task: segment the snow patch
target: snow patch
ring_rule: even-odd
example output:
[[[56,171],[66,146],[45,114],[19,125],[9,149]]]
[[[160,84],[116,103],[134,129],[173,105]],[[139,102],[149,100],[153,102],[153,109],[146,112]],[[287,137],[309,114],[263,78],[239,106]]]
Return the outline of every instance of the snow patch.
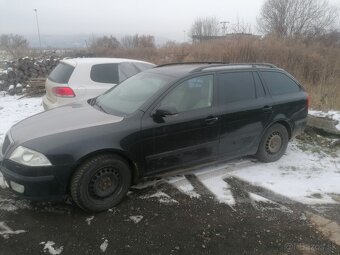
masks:
[[[100,246],[100,248],[103,253],[107,251],[106,250],[108,246],[108,241],[106,238],[104,241]]]
[[[232,207],[235,206],[236,203],[229,186],[223,179],[223,176],[222,178],[217,176],[210,178],[209,178],[205,175],[204,177],[200,176],[198,176],[198,178],[208,190],[214,194],[216,198],[220,203],[224,203]]]
[[[131,220],[135,223],[137,224],[138,223],[143,219],[143,216],[139,215],[137,216],[131,216],[129,217],[130,219]]]
[[[43,251],[46,253],[47,252],[48,252],[53,255],[57,255],[62,253],[63,249],[63,246],[61,246],[58,248],[54,248],[55,242],[51,241],[46,241],[48,242],[41,242],[40,245],[44,245]]]
[[[184,177],[171,177],[167,179],[167,182],[174,186],[181,192],[189,196],[191,197],[189,198],[200,198],[200,196],[194,189],[194,188],[190,182]]]
[[[254,163],[249,166],[232,172],[231,175],[251,183],[254,185],[263,187],[296,201],[307,204],[318,204],[337,203],[331,197],[330,193],[340,194],[340,157],[334,158],[325,154],[314,153],[307,151],[303,151],[297,147],[297,143],[293,142],[289,146],[285,155],[277,162],[265,164],[261,163]]]
[[[178,204],[179,202],[177,200],[173,199],[167,194],[161,191],[159,191],[154,194],[150,195],[146,195],[141,197],[142,199],[157,198],[160,203],[169,204]]]
[[[261,196],[253,193],[249,193],[249,196],[251,200],[251,204],[252,204],[254,208],[260,211],[277,210],[278,210],[285,213],[293,213],[293,211],[285,206],[277,203]],[[263,203],[268,205],[265,206],[261,206],[260,204]]]
[[[88,225],[91,225],[91,222],[94,218],[94,216],[93,216],[86,218],[86,221]]]
[[[0,210],[5,211],[15,211],[21,209],[29,209],[30,207],[29,203],[27,201],[21,200],[16,201],[16,200],[5,198],[0,197]]]
[[[5,222],[0,221],[0,236],[1,236],[6,239],[8,239],[10,235],[11,235],[19,234],[24,233],[28,231],[22,230],[17,230],[15,231],[11,229],[11,228],[7,226]]]

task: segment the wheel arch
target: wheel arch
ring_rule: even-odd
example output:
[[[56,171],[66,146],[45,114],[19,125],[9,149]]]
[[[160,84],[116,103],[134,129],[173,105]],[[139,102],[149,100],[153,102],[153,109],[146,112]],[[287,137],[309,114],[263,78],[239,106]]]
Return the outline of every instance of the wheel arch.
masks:
[[[289,141],[292,137],[293,132],[293,128],[290,123],[289,120],[285,119],[278,119],[276,120],[275,120],[268,125],[263,131],[261,135],[261,139],[258,141],[261,141],[263,137],[269,128],[276,124],[280,124],[283,125],[286,129],[288,133],[289,139]]]
[[[273,126],[275,124],[280,124],[284,126],[287,130],[289,138],[289,141],[292,137],[292,135],[293,129],[291,125],[288,120],[281,119],[283,120],[279,120],[271,124],[270,126]]]
[[[136,162],[124,152],[119,150],[113,149],[99,149],[101,150],[94,151],[85,155],[79,159],[77,161],[72,171],[71,176],[72,176],[78,167],[84,162],[89,159],[98,155],[105,154],[114,154],[119,156],[125,160],[128,164],[131,170],[131,180],[132,184],[136,184],[140,178],[140,174],[139,169]],[[68,185],[69,187],[69,182]]]

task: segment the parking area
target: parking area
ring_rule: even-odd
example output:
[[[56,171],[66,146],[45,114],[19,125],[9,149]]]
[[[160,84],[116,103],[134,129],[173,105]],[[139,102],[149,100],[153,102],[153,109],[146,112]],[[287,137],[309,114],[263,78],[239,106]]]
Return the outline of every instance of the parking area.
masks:
[[[340,158],[339,147],[332,146],[334,139],[310,132],[292,142],[283,158],[278,162],[267,164],[260,163],[251,158],[244,158],[228,162],[199,167],[171,175],[147,180],[133,187],[120,205],[101,214],[87,214],[77,208],[70,202],[66,204],[34,203],[18,199],[6,186],[0,175],[0,254],[182,254],[340,254]],[[14,100],[8,97],[0,99],[1,107],[12,107],[1,115],[0,140],[3,136],[3,130],[17,121],[41,110],[40,99]]]

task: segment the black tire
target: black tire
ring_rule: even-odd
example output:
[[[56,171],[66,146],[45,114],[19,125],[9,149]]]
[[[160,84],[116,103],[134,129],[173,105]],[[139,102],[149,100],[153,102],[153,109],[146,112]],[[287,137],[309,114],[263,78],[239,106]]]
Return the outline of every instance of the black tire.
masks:
[[[287,129],[283,125],[279,124],[274,124],[267,130],[263,136],[258,149],[256,156],[257,157],[259,161],[266,162],[273,162],[278,160],[282,157],[286,150],[288,145],[289,137]]]
[[[72,177],[70,185],[70,193],[75,203],[81,208],[86,211],[99,212],[107,210],[117,205],[125,196],[131,184],[131,172],[128,163],[122,158],[117,155],[109,154],[105,154],[101,155],[95,156],[86,161],[78,167]]]

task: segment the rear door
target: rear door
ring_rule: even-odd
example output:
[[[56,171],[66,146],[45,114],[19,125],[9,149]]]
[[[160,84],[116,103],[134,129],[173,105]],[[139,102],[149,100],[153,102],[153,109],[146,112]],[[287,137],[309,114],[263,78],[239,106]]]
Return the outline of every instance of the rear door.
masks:
[[[178,84],[152,107],[151,112],[145,114],[142,121],[142,131],[144,138],[142,153],[148,174],[167,170],[195,162],[204,161],[214,158],[218,155],[219,138],[219,111],[216,102],[216,91],[214,85],[214,74],[208,74],[206,75],[190,78],[183,81]],[[178,114],[164,117],[160,120],[153,117],[152,112],[160,106],[172,107],[178,111]]]
[[[257,72],[249,71],[232,71],[218,74],[218,85],[219,103],[221,114],[220,152],[225,157],[229,158],[255,153],[263,131],[269,122],[272,114],[272,103],[268,93],[263,86]]]

